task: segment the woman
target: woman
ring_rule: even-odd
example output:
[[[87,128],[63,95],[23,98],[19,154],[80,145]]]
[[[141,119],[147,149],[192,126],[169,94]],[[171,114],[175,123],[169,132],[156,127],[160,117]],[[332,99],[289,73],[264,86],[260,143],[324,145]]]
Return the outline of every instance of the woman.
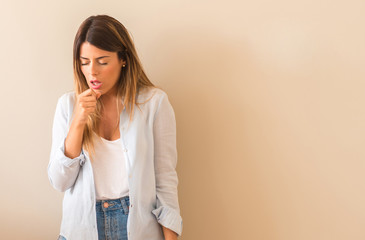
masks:
[[[173,109],[165,92],[152,84],[143,70],[132,41],[125,27],[114,18],[104,15],[88,17],[81,25],[74,40],[73,59],[75,91],[66,93],[58,99],[52,130],[52,146],[48,171],[49,180],[55,189],[64,192],[62,225],[59,239],[76,240],[128,239],[133,240],[172,240],[181,235],[182,227],[177,191],[178,180],[175,168],[177,161],[176,138],[176,123]]]

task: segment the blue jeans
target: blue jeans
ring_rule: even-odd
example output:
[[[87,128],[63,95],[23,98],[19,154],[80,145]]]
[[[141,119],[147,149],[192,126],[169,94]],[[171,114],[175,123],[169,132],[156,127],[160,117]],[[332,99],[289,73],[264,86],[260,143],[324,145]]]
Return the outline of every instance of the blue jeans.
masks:
[[[118,199],[96,201],[97,228],[98,232],[98,240],[128,240],[127,227],[127,222],[129,211],[129,207],[130,203],[129,200],[129,196]],[[65,240],[67,239],[60,235],[58,239],[61,240]]]
[[[118,199],[110,200],[105,200],[97,201],[96,204],[97,226],[98,230],[98,240],[128,240],[127,227],[127,222],[129,211],[129,207],[130,203],[129,200],[129,196]]]

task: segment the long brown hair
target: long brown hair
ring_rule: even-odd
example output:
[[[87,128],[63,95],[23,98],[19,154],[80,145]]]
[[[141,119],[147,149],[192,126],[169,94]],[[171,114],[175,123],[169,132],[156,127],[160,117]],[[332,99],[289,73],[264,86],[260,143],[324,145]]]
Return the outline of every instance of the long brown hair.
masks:
[[[127,30],[118,20],[106,15],[91,16],[82,22],[77,32],[74,40],[73,53],[74,86],[76,97],[89,88],[86,79],[81,70],[80,53],[80,47],[83,42],[88,42],[96,47],[106,51],[117,52],[119,60],[123,59],[126,63],[121,72],[120,77],[117,83],[117,110],[120,114],[119,102],[122,103],[130,117],[130,123],[133,118],[135,104],[139,107],[136,101],[140,89],[144,87],[155,87],[153,83],[149,80],[144,71],[138,56],[133,42]],[[93,138],[93,131],[100,137],[98,130],[101,117],[102,103],[98,99],[95,112],[89,115],[83,134],[83,142],[82,146],[93,156],[95,153]]]

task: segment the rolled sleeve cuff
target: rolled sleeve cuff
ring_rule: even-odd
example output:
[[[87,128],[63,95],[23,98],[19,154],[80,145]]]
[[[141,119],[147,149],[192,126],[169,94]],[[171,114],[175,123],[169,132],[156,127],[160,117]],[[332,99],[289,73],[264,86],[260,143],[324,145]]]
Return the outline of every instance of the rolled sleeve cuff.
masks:
[[[65,145],[64,140],[62,144],[57,150],[57,158],[60,159],[61,159],[61,164],[67,167],[70,167],[76,163],[74,162],[79,162],[80,166],[81,166],[84,164],[85,160],[85,156],[82,149],[81,152],[79,156],[71,159],[72,158],[67,157],[64,152],[65,152]]]
[[[152,211],[152,213],[156,216],[158,223],[171,230],[175,232],[180,236],[181,236],[183,224],[182,219],[179,213],[174,209],[167,206],[160,206],[160,207]]]

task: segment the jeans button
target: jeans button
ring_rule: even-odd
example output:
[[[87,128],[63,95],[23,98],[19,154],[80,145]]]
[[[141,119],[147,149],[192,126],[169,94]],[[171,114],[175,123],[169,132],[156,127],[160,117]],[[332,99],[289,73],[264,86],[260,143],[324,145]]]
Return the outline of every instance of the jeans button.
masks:
[[[104,202],[103,206],[105,207],[103,208],[108,208],[109,206],[108,202]]]

